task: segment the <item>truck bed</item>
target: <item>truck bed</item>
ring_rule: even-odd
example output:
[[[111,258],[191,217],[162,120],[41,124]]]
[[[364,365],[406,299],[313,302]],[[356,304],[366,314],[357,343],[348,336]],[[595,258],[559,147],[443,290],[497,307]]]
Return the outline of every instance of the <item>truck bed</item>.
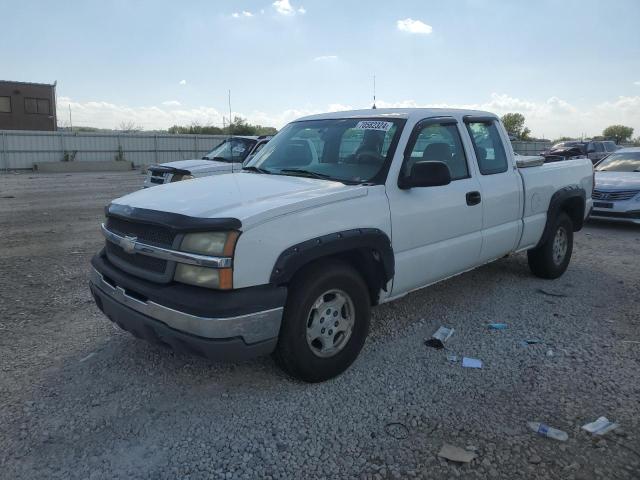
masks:
[[[544,229],[549,205],[553,194],[565,187],[574,186],[582,187],[588,195],[592,192],[593,184],[593,167],[591,161],[585,158],[544,164],[536,166],[527,165],[518,168],[523,184],[524,199],[523,206],[523,232],[518,246],[518,250],[528,249],[536,245]],[[591,209],[592,201],[590,197],[586,198],[585,217]],[[575,183],[578,178],[580,183]]]

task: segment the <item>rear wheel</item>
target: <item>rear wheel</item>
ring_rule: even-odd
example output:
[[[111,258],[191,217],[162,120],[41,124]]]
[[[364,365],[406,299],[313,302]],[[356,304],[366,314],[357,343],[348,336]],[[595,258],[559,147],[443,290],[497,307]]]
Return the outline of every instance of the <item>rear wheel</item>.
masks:
[[[569,264],[572,253],[573,245],[573,225],[569,216],[562,211],[555,219],[550,235],[544,243],[534,249],[528,251],[528,263],[531,271],[537,276],[542,278],[553,279],[560,277],[566,270]]]
[[[291,283],[277,347],[274,356],[279,365],[292,376],[308,382],[319,382],[335,377],[347,369],[356,358],[364,344],[369,329],[370,313],[370,300],[368,290],[362,278],[357,271],[347,264],[339,261],[330,261],[311,265],[297,275]]]

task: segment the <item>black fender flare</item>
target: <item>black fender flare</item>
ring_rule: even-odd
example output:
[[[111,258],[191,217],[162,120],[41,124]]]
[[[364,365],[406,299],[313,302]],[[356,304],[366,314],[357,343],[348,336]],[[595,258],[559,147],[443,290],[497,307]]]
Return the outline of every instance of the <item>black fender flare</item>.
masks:
[[[579,222],[574,222],[574,231],[578,231],[582,228],[582,224],[584,220],[584,209],[586,206],[586,193],[584,189],[578,185],[569,185],[555,192],[551,197],[547,213],[547,219],[543,233],[536,247],[538,247],[546,242],[549,238],[552,232],[553,223],[561,210],[568,200],[577,199],[581,200],[582,210],[579,215]]]
[[[283,284],[288,282],[300,268],[314,260],[350,251],[367,249],[373,252],[377,252],[377,259],[381,263],[384,285],[395,275],[395,259],[390,239],[383,231],[375,228],[360,228],[333,233],[310,239],[292,246],[281,253],[276,261],[271,273],[270,284]]]

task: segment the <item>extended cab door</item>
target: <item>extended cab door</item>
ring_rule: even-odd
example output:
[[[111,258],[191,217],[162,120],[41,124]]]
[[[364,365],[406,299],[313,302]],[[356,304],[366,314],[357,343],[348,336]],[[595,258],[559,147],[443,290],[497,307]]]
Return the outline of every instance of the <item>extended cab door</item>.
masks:
[[[391,209],[392,240],[396,263],[392,295],[398,295],[464,271],[477,265],[481,247],[482,209],[479,196],[480,185],[469,167],[468,158],[461,140],[461,127],[456,119],[449,117],[423,119],[414,127],[405,150],[400,171],[390,172],[387,183],[387,193]],[[448,165],[452,181],[447,185],[424,187],[403,188],[399,187],[399,178],[410,176],[413,165],[421,161],[440,161]]]
[[[483,219],[483,237],[479,263],[484,263],[502,256],[512,251],[516,246],[520,236],[522,227],[521,215],[522,209],[522,180],[513,160],[510,148],[505,146],[506,135],[502,135],[497,119],[490,117],[480,117],[466,116],[464,120],[473,147],[479,173],[479,180],[481,188]]]

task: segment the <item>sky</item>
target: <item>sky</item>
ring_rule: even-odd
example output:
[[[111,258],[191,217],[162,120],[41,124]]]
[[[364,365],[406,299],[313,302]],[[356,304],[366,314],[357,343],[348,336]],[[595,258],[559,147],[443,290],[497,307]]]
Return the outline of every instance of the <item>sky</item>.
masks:
[[[278,127],[306,114],[371,107],[375,74],[377,107],[447,107],[478,108],[501,114],[520,111],[534,136],[550,138],[600,134],[610,123],[634,126],[634,136],[640,136],[640,0],[397,0],[393,2],[372,0],[208,0],[100,0],[53,2],[49,0],[2,1],[10,12],[0,31],[0,79],[49,83],[57,82],[59,124],[67,126],[70,105],[74,124],[114,129],[123,122],[133,122],[147,130],[194,123],[220,125],[229,114],[228,93],[230,89],[232,112],[254,123]]]

